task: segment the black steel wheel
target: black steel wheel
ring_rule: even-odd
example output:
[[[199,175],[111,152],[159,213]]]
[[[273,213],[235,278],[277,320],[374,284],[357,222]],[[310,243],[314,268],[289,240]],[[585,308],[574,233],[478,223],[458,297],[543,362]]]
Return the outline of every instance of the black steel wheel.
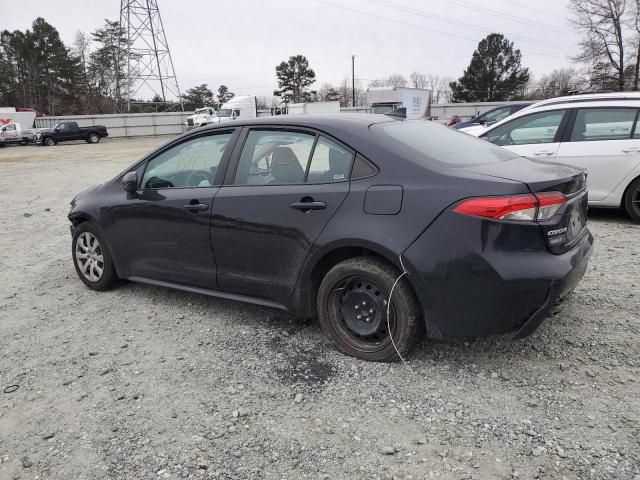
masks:
[[[390,304],[389,297],[392,287],[399,275],[395,268],[383,261],[367,257],[359,257],[341,262],[330,270],[322,281],[318,295],[318,310],[320,322],[324,331],[342,352],[362,359],[376,361],[388,361],[399,360],[397,349],[402,356],[406,355],[421,337],[424,330],[419,307],[408,281],[404,277],[396,284]]]
[[[625,196],[624,203],[626,209],[628,213],[634,221],[640,223],[640,178],[638,178],[632,182],[628,188]]]

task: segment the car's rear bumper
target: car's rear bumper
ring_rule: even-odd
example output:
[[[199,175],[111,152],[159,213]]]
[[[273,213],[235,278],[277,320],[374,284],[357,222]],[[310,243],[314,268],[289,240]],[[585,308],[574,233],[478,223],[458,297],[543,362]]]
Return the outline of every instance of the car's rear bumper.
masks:
[[[571,291],[581,279],[586,269],[593,241],[592,235],[586,230],[581,239],[571,250],[558,255],[550,254],[537,224],[525,227],[482,219],[463,216],[450,212],[446,212],[403,253],[406,267],[423,309],[429,335],[438,338],[481,336],[514,332],[518,338],[527,336],[539,326],[559,300]]]

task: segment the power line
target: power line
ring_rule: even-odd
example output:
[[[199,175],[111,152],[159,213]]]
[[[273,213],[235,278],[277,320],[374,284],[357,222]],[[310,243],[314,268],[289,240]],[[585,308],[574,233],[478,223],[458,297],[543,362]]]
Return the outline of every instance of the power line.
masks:
[[[525,19],[496,10],[485,7],[479,7],[475,5],[467,3],[461,0],[445,0],[449,3],[452,3],[478,12],[487,14],[488,13],[511,21],[546,30],[553,29],[558,30],[560,29],[543,23]]]
[[[502,0],[508,3],[512,4],[520,8],[528,9],[528,10],[543,14],[554,18],[560,18],[564,20],[566,20],[566,18],[560,16],[552,13],[550,13],[544,10],[531,7],[515,1],[511,0]]]
[[[490,29],[476,24],[466,22],[442,16],[421,10],[402,5],[386,0],[369,0],[370,2],[389,8],[409,13],[433,20],[444,22],[448,24],[454,24],[485,33]],[[559,48],[557,44],[530,38],[522,35],[509,33],[509,37],[517,39],[524,42],[555,48]],[[565,31],[557,31],[564,35],[571,35]]]
[[[334,4],[325,0],[314,0],[317,2],[325,5],[344,10],[356,13],[388,22],[402,25],[438,34],[461,39],[476,43],[477,43],[477,39],[472,38],[448,32],[438,30],[421,26],[398,20],[392,19],[382,16],[340,5]],[[555,55],[544,55],[548,57],[565,59],[567,57],[562,57]],[[554,48],[559,48],[558,46],[554,45]]]

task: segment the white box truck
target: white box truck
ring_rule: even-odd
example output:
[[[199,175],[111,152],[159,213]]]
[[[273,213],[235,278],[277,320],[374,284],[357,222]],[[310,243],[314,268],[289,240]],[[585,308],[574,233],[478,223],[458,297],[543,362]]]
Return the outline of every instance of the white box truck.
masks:
[[[30,128],[34,125],[34,121],[36,117],[36,113],[31,111],[22,111],[18,112],[14,107],[0,107],[0,126],[9,124],[16,123],[20,124],[26,128]]]
[[[425,117],[428,102],[429,90],[425,89],[408,88],[400,87],[372,87],[367,90],[367,102],[370,106],[370,113],[389,113],[394,110],[401,109],[406,109],[406,119],[417,119]]]

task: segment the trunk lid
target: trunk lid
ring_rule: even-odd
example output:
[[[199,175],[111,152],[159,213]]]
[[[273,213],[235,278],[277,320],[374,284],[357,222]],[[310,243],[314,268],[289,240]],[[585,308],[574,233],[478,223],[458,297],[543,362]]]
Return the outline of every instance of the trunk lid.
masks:
[[[586,174],[585,170],[562,164],[528,159],[524,157],[519,157],[512,160],[495,163],[478,165],[467,167],[467,171],[495,178],[500,178],[519,181],[526,184],[531,193],[552,192],[559,192],[564,194],[567,199],[566,203],[548,220],[539,221],[542,233],[551,252],[557,254],[565,252],[574,246],[586,232],[588,202],[586,184]]]

